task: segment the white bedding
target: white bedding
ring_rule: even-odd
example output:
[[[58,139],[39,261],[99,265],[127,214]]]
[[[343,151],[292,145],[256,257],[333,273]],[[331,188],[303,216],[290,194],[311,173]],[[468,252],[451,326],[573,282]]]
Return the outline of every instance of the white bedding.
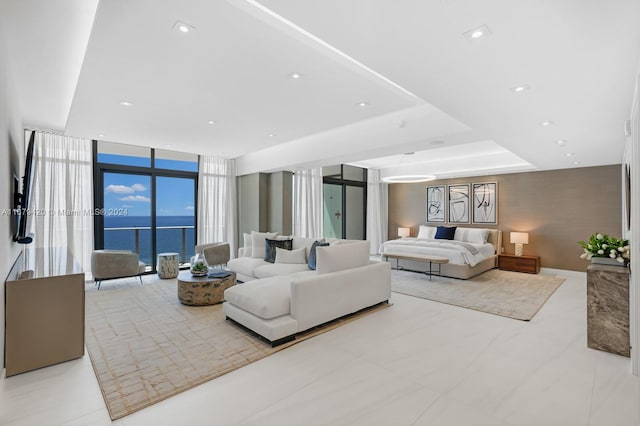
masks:
[[[385,252],[406,253],[429,255],[445,257],[449,259],[449,263],[462,265],[467,264],[473,267],[483,260],[492,257],[495,253],[495,249],[493,245],[489,243],[482,244],[456,241],[457,240],[428,239],[408,237],[384,242],[379,249],[379,253],[383,256]],[[471,253],[476,250],[469,249],[469,246],[477,250],[477,254]]]

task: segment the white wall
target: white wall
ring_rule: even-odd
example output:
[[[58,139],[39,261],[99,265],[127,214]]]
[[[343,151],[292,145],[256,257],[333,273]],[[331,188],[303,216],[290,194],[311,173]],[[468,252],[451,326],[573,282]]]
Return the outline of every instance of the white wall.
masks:
[[[4,283],[10,268],[16,259],[22,247],[12,242],[11,227],[11,217],[2,213],[4,209],[11,209],[13,202],[13,175],[21,176],[24,158],[24,134],[16,90],[10,66],[5,39],[0,28],[0,316],[2,323],[0,327],[0,344],[2,348],[0,352],[0,371],[4,365]],[[3,380],[4,374],[0,374],[0,381]]]

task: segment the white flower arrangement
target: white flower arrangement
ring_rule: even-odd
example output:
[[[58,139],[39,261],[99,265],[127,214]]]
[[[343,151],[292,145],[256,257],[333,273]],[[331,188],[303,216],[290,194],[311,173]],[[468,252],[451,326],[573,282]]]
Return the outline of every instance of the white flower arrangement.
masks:
[[[628,263],[630,256],[630,248],[628,240],[620,239],[606,235],[606,234],[597,233],[590,236],[589,241],[579,241],[578,244],[585,250],[579,257],[589,260],[595,257],[607,257],[615,260],[620,263]]]

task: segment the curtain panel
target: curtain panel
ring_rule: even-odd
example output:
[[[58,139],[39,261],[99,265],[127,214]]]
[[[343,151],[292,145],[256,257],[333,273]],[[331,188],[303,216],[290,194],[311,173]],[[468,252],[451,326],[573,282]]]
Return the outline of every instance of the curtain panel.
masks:
[[[37,248],[48,247],[67,247],[85,272],[91,272],[91,255],[94,249],[93,230],[93,193],[92,148],[91,140],[43,132],[35,132],[34,162],[31,192],[29,196],[29,213],[31,217],[28,231],[34,233],[33,245]]]
[[[201,244],[217,242],[225,242],[229,243],[232,257],[235,257],[237,246],[236,242],[237,228],[236,173],[235,160],[212,156],[201,156],[199,166],[198,207],[198,221],[197,244]]]
[[[321,238],[323,234],[323,182],[322,167],[297,171],[294,173],[293,186],[294,191],[293,196],[293,230],[295,236],[314,238]]]
[[[378,254],[379,247],[388,239],[388,185],[380,180],[380,171],[376,169],[369,169],[367,175],[368,177],[367,186],[366,236],[370,243],[370,250],[371,254]]]

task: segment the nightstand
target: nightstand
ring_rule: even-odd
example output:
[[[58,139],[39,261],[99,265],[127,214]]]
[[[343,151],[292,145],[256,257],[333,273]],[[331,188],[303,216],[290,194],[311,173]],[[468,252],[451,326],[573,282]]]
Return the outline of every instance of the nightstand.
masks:
[[[540,257],[527,255],[518,256],[511,254],[500,254],[498,257],[498,268],[502,270],[537,274],[540,270]]]

